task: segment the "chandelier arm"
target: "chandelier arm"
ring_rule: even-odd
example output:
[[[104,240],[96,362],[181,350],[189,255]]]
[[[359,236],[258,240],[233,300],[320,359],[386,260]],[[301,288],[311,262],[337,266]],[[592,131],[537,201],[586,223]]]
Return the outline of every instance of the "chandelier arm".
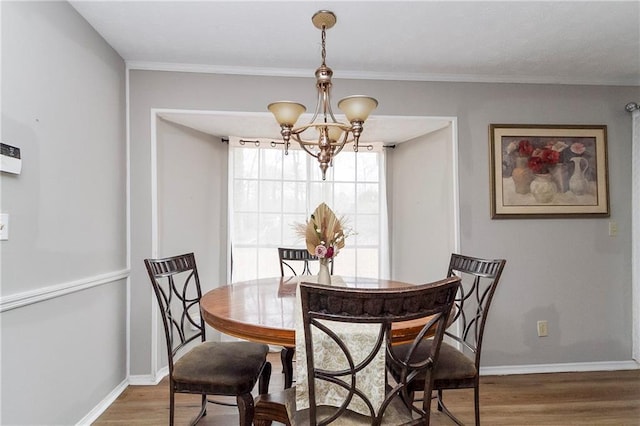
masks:
[[[301,138],[299,133],[294,133],[293,132],[292,137],[299,145],[302,148],[309,154],[315,158],[317,158],[318,155],[309,149],[308,146],[312,146],[317,147],[317,142],[313,142],[305,141]]]
[[[350,131],[351,127],[343,123],[337,122],[335,123],[309,123],[295,128],[290,131],[291,136],[298,135],[298,136],[305,132],[308,128],[316,128],[319,132],[324,127],[338,127],[346,133]],[[315,143],[317,146],[317,140]],[[295,140],[299,142],[296,138]]]
[[[327,113],[328,113],[334,123],[338,123],[338,121],[335,117],[332,111],[331,102],[330,90],[330,86],[323,91],[323,99],[325,107],[324,111],[324,115],[325,121],[326,123]]]
[[[302,144],[302,142],[300,145],[302,149],[308,153],[308,154],[317,159],[318,158],[318,154],[315,153],[308,148],[306,144]]]
[[[332,164],[333,162],[333,157],[334,157],[341,152],[346,144],[349,143],[348,138],[348,136],[350,132],[346,130],[343,137],[341,142],[337,141],[334,145],[335,149],[332,156]]]
[[[317,98],[315,111],[312,117],[308,123],[310,125],[314,123],[318,116],[320,112],[322,104],[323,104],[323,90],[319,87],[317,87],[317,91],[318,95]]]

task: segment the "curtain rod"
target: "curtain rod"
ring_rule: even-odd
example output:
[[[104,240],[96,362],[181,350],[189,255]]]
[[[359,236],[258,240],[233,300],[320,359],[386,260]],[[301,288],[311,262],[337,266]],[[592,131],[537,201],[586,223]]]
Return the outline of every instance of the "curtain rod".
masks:
[[[640,110],[640,104],[639,104],[635,102],[630,102],[626,104],[625,108],[627,112],[632,112],[636,110]]]
[[[239,144],[242,145],[249,144],[253,144],[258,147],[262,143],[258,140],[249,140],[239,139]],[[273,140],[269,143],[271,147],[276,147],[276,145],[282,145],[285,143],[282,141],[273,141]],[[365,148],[370,151],[373,150],[373,145],[369,144],[360,144],[359,146],[363,148]],[[227,138],[227,142],[228,144],[228,140]]]

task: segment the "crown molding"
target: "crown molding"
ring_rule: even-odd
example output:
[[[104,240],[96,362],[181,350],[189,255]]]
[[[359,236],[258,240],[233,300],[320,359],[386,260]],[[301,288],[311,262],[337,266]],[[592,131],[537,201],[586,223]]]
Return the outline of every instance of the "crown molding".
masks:
[[[563,85],[627,86],[640,86],[640,78],[634,78],[615,80],[585,79],[578,79],[570,77],[544,76],[531,76],[464,74],[450,74],[387,72],[341,71],[334,75],[342,79],[377,80],[432,82],[487,83],[530,84]],[[315,70],[307,69],[299,69],[248,67],[155,62],[133,61],[126,61],[127,69],[132,70],[163,71],[255,76],[313,78]]]

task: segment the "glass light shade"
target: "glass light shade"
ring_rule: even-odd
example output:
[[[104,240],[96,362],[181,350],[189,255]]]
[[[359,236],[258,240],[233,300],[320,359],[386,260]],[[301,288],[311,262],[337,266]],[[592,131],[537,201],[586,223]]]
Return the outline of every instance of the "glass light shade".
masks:
[[[268,110],[272,112],[275,118],[280,125],[294,126],[300,115],[306,111],[306,107],[303,105],[298,103],[287,101],[280,101],[268,105]]]
[[[373,110],[377,107],[378,103],[376,99],[366,96],[357,95],[351,96],[342,99],[338,102],[338,106],[345,114],[349,122],[358,121],[365,121]]]
[[[344,131],[339,126],[335,125],[327,125],[329,138],[333,141],[339,141],[342,136]],[[310,134],[307,136],[310,136],[317,140],[320,138],[322,129],[325,126],[320,123],[313,126],[313,130],[309,130]]]
[[[329,138],[333,141],[339,141],[343,133],[343,130],[338,126],[329,126],[328,130]]]

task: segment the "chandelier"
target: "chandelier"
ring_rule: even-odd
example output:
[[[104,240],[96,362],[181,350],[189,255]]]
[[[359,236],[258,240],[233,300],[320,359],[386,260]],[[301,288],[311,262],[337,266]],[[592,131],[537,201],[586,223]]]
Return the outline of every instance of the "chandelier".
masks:
[[[288,101],[280,101],[269,104],[268,108],[274,115],[281,128],[285,155],[287,155],[290,142],[292,138],[309,154],[317,159],[322,173],[322,179],[326,180],[326,170],[332,163],[334,157],[348,144],[353,143],[353,149],[357,153],[359,139],[363,129],[363,124],[370,114],[378,105],[377,100],[371,97],[359,95],[350,96],[342,99],[338,102],[338,108],[344,113],[349,124],[337,121],[332,111],[330,93],[332,84],[331,79],[334,72],[325,64],[326,52],[325,46],[326,30],[334,26],[337,20],[336,16],[333,12],[321,10],[315,13],[312,18],[313,25],[322,31],[322,62],[315,72],[317,93],[317,102],[315,112],[309,123],[294,128],[300,115],[306,111],[306,107],[299,103]]]

